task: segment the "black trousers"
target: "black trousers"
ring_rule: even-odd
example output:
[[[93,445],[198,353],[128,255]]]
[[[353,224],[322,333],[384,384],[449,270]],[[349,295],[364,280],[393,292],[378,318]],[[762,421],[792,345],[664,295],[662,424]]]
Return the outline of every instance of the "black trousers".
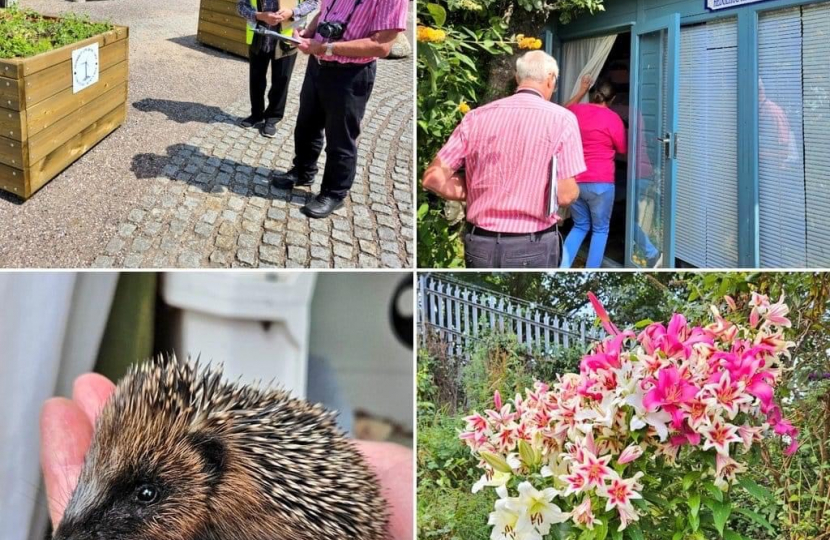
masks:
[[[276,123],[283,119],[287,100],[289,84],[296,60],[298,54],[293,54],[275,58],[275,51],[264,52],[250,47],[249,54],[250,65],[249,74],[249,86],[251,106],[251,114],[256,118],[261,118]],[[267,85],[267,76],[269,64],[271,68],[271,86],[268,96],[268,108],[265,107],[265,93]]]
[[[466,268],[558,268],[560,260],[560,237],[558,228],[555,229],[544,233],[530,234],[518,236],[483,236],[467,232],[464,239]]]
[[[321,193],[341,199],[345,198],[354,182],[357,157],[357,140],[361,131],[361,124],[374,84],[376,73],[376,62],[365,64],[348,64],[322,63],[310,56],[300,98],[300,105],[295,132],[295,153],[294,166],[301,179],[312,179],[318,170],[317,164],[325,140],[327,157],[322,184]]]

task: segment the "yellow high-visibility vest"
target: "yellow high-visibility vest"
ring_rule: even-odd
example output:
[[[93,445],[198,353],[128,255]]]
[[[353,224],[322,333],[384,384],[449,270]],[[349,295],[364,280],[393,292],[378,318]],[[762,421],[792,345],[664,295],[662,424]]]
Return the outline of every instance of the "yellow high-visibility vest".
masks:
[[[253,24],[249,21],[247,25],[246,32],[246,42],[249,46],[253,43],[255,24]],[[287,25],[283,23],[279,32],[280,33],[288,37],[293,36],[293,28],[291,25]],[[258,0],[249,0],[251,7],[256,11],[258,11]]]

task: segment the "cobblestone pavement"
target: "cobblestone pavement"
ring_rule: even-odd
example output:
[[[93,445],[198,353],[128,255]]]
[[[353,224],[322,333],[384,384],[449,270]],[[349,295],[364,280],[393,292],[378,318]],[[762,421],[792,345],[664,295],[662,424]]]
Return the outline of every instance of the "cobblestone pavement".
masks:
[[[248,99],[215,116],[212,123],[187,143],[168,146],[166,156],[139,154],[132,159],[158,163],[150,190],[130,212],[93,263],[93,267],[283,267],[340,268],[413,267],[414,250],[412,191],[413,171],[413,106],[411,94],[412,59],[379,61],[376,84],[366,112],[359,144],[357,178],[345,205],[328,219],[312,220],[300,213],[299,208],[319,190],[325,156],[321,155],[320,172],[311,187],[280,191],[270,185],[270,170],[288,170],[293,158],[293,129],[299,103],[299,90],[305,70],[305,61],[297,61],[284,122],[279,125],[276,139],[264,139],[256,130],[239,128],[235,122],[248,114]]]

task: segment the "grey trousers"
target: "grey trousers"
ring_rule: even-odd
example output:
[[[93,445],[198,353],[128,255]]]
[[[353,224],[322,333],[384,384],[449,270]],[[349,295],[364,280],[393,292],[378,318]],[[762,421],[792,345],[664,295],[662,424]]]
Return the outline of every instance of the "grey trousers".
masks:
[[[464,238],[466,268],[534,268],[545,269],[558,268],[560,260],[560,235],[557,227],[556,229],[543,233],[537,233],[518,236],[484,236],[467,232]]]

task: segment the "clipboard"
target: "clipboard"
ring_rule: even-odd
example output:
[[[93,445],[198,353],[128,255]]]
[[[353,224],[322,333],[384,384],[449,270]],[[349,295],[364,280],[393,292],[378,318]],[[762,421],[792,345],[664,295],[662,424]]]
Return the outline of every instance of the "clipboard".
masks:
[[[281,32],[278,32],[261,27],[257,27],[253,30],[256,33],[292,43],[296,45],[302,43],[301,40],[293,37],[294,28],[289,28],[289,30]]]
[[[558,199],[558,157],[554,154],[551,159],[550,174],[548,190],[548,197],[546,211],[548,216],[550,216],[557,213],[559,208]]]

